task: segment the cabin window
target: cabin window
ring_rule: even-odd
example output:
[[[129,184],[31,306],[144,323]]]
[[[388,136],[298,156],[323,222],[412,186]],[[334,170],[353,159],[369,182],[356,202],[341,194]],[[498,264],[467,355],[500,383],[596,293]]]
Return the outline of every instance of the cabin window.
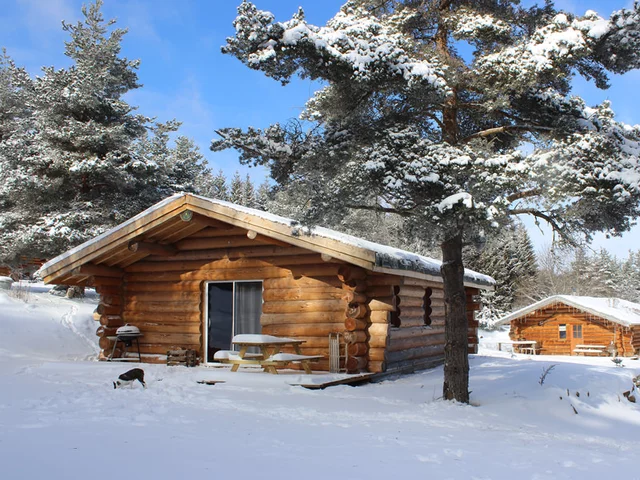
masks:
[[[432,311],[431,304],[431,300],[432,292],[431,288],[425,288],[425,294],[423,298],[424,320],[424,326],[430,326],[432,322],[431,315]]]
[[[582,325],[573,325],[573,338],[577,339],[581,339],[582,337]]]
[[[566,324],[560,324],[559,327],[559,338],[562,339],[566,339],[567,337],[567,328]]]
[[[262,281],[240,281],[236,282],[211,282],[207,284],[206,292],[207,322],[207,361],[212,362],[215,351],[231,349],[231,338],[237,334],[257,334],[261,333],[260,317],[262,309]]]

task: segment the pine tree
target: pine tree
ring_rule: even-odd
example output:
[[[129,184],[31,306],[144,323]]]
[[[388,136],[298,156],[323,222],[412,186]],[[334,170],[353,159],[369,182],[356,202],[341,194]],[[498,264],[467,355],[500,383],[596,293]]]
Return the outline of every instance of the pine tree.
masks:
[[[229,194],[229,201],[234,204],[243,205],[245,204],[245,186],[243,181],[238,171],[236,171],[230,183]]]
[[[244,201],[243,205],[252,208],[256,208],[256,191],[252,181],[248,173],[245,178],[243,192],[243,201]]]
[[[517,1],[414,0],[350,0],[324,28],[306,23],[302,9],[287,22],[274,22],[274,16],[245,1],[239,6],[233,35],[222,50],[273,79],[286,83],[296,74],[326,84],[308,101],[301,120],[263,129],[219,129],[221,139],[211,143],[214,150],[237,148],[244,163],[268,165],[276,183],[304,182],[312,194],[302,215],[310,225],[345,216],[345,211],[354,209],[392,212],[405,217],[405,226],[422,237],[435,236],[442,249],[446,311],[444,398],[468,402],[467,324],[464,299],[462,246],[515,215],[530,215],[549,224],[565,238],[601,230],[617,234],[626,231],[639,212],[638,158],[640,128],[618,123],[608,102],[591,108],[580,98],[571,95],[571,77],[578,73],[605,89],[608,84],[607,71],[621,74],[640,65],[640,6],[614,13],[608,22],[591,11],[581,17],[556,10],[552,3],[525,9]],[[473,50],[471,59],[457,53],[458,42],[466,42]]]
[[[64,51],[74,64],[66,69],[43,68],[43,75],[33,79],[5,59],[0,66],[1,95],[8,91],[20,110],[13,113],[13,124],[8,123],[6,114],[1,118],[3,133],[0,139],[0,174],[4,180],[0,189],[0,261],[10,263],[23,255],[49,258],[102,232],[136,214],[168,195],[180,190],[192,190],[197,176],[207,174],[202,157],[189,140],[178,138],[174,147],[170,147],[170,134],[177,130],[179,122],[154,123],[122,99],[125,94],[140,87],[137,75],[138,61],[120,57],[121,41],[127,30],[112,28],[114,21],[105,21],[100,10],[102,1],[82,8],[84,20],[74,25],[63,23],[63,29],[71,36]],[[4,132],[7,124],[13,130],[10,137]]]
[[[204,176],[198,179],[198,189],[201,194],[207,197],[225,201],[229,201],[229,195],[227,183],[227,179],[222,170],[219,170],[217,174],[213,175]]]

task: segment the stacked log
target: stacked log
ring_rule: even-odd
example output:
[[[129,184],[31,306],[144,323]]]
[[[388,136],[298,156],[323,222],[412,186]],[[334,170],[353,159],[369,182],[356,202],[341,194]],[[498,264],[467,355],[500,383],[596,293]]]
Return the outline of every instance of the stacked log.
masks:
[[[388,334],[390,326],[390,319],[396,313],[396,300],[395,296],[400,287],[393,283],[401,281],[395,277],[376,275],[368,276],[366,294],[369,299],[368,303],[368,307],[370,311],[369,317],[371,323],[368,330],[369,338],[369,350],[368,354],[369,364],[369,371],[374,372],[380,372],[385,371],[386,367],[385,358],[385,353],[388,342]]]
[[[115,342],[115,336],[117,328],[124,325],[122,314],[123,296],[123,282],[121,277],[109,277],[93,276],[89,278],[88,283],[94,287],[100,298],[99,303],[94,313],[94,318],[100,325],[97,329],[96,334],[99,338],[99,346],[101,350],[99,357],[100,360],[106,360],[109,355],[113,352],[113,356],[117,358],[122,354],[120,349],[113,350]]]
[[[477,353],[479,340],[478,337],[478,322],[475,317],[475,312],[479,310],[481,306],[477,299],[479,294],[479,290],[475,288],[465,288],[466,298],[466,311],[468,323],[468,349],[469,353]]]
[[[367,330],[370,324],[369,313],[366,303],[367,295],[355,291],[358,286],[362,286],[367,274],[365,270],[352,266],[343,265],[338,272],[338,277],[342,284],[342,288],[347,305],[344,322],[344,338],[347,344],[347,358],[345,367],[348,373],[355,373],[367,370],[369,359],[368,355],[369,350]]]

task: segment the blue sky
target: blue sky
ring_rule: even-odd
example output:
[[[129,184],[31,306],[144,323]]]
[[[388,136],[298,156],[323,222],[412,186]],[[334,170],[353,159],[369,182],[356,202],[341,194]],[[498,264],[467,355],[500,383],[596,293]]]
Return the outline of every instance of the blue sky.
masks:
[[[239,164],[235,152],[212,153],[208,148],[216,128],[228,126],[249,126],[262,127],[297,116],[317,85],[309,81],[298,80],[285,87],[257,72],[249,69],[233,58],[220,54],[220,48],[234,31],[232,24],[240,0],[106,0],[103,9],[106,18],[118,18],[117,26],[130,28],[123,45],[123,54],[132,59],[141,59],[139,75],[143,88],[128,94],[127,101],[138,106],[141,113],[163,120],[175,118],[183,122],[181,133],[194,138],[214,170],[222,169],[229,177],[237,170],[261,183],[265,174],[262,169],[250,169]],[[33,75],[37,75],[42,65],[65,66],[70,63],[63,54],[66,35],[61,28],[61,20],[74,21],[80,19],[82,0],[4,0],[0,23],[0,44],[18,64],[25,67]],[[575,93],[584,97],[592,105],[607,99],[611,100],[619,120],[633,124],[640,123],[640,98],[637,94],[640,71],[635,71],[623,76],[614,76],[611,89],[602,92],[580,78],[575,81]],[[272,11],[278,20],[286,20],[302,5],[309,22],[322,25],[344,4],[343,0],[253,0],[259,9]],[[558,0],[555,6],[579,14],[591,8],[607,18],[611,11],[631,6],[632,0]],[[601,234],[596,237],[594,248],[602,246],[623,257],[629,249],[640,249],[640,228],[636,228],[621,239],[605,240]],[[538,247],[551,242],[551,236],[529,225],[534,242]],[[535,2],[524,0],[522,4],[529,5]]]

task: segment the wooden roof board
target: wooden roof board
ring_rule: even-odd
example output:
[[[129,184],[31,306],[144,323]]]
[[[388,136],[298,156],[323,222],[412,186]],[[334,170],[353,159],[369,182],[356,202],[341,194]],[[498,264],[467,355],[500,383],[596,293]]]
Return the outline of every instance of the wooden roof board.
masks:
[[[186,210],[186,197],[171,197],[172,201],[164,201],[139,214],[128,221],[81,245],[47,262],[40,270],[45,283],[53,283],[60,277],[74,268],[88,262],[105,253],[118,244],[125,243],[153,227],[160,225],[169,217]]]

